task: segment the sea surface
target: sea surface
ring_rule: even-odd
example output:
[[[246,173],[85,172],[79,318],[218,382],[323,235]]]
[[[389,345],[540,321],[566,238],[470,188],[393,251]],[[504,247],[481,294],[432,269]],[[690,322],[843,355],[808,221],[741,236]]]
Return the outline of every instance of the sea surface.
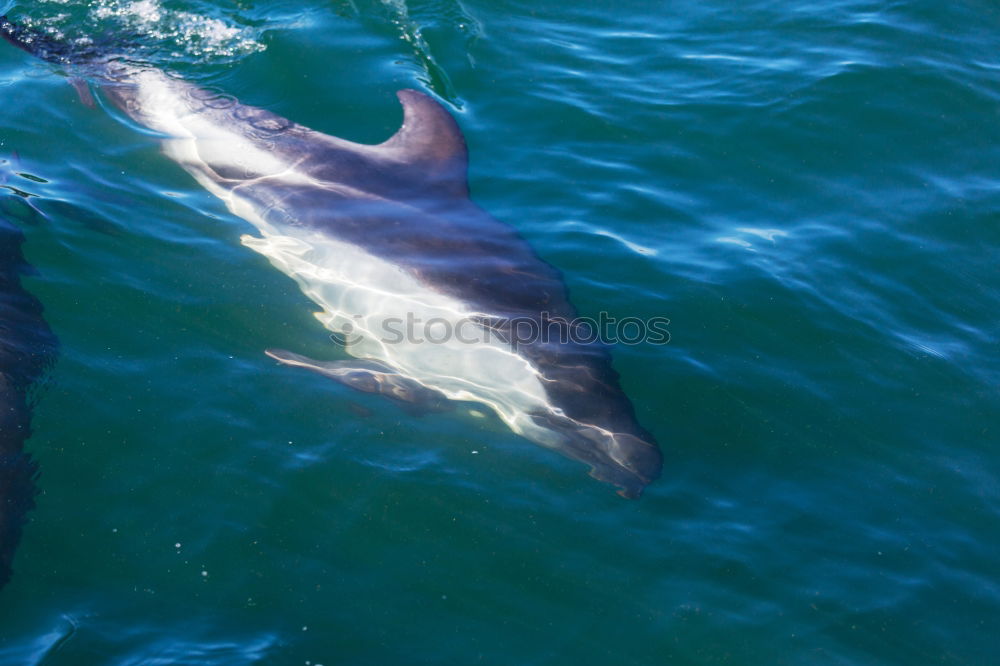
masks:
[[[990,665],[1000,663],[1000,10],[995,1],[575,2],[548,0],[95,0],[0,2],[0,10],[60,38],[126,44],[135,56],[324,132],[360,142],[380,143],[401,125],[397,89],[420,88],[448,105],[468,138],[472,198],[512,227],[565,276],[573,302],[584,316],[669,317],[670,343],[616,346],[615,364],[642,424],[656,435],[665,456],[664,475],[633,502],[587,476],[585,467],[521,439],[496,420],[459,411],[421,416],[264,356],[268,346],[314,352],[330,342],[299,287],[238,240],[252,229],[161,154],[157,141],[101,102],[90,109],[67,82],[75,73],[0,44],[0,211],[23,230],[34,273],[25,280],[61,341],[60,358],[38,393],[34,435],[26,446],[41,466],[40,493],[0,603],[0,664],[61,666],[165,664],[386,665]]]

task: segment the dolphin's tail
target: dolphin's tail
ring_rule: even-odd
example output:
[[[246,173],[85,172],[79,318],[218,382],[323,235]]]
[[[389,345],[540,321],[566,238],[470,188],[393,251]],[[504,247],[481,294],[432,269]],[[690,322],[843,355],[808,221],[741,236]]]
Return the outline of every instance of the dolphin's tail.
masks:
[[[47,61],[62,64],[71,64],[88,62],[98,57],[99,51],[91,40],[70,40],[57,38],[37,28],[13,22],[5,15],[0,17],[0,37],[17,47],[35,56]]]

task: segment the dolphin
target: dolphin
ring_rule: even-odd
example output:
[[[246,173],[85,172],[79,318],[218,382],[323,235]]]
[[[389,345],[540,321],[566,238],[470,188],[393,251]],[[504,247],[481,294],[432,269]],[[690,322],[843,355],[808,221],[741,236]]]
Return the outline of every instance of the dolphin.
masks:
[[[623,392],[606,346],[582,340],[561,273],[540,258],[514,229],[489,215],[469,198],[466,142],[453,116],[430,96],[411,89],[396,93],[403,107],[403,127],[380,145],[359,144],[307,128],[267,110],[243,104],[229,95],[199,87],[159,69],[100,54],[92,45],[84,52],[1,18],[0,34],[13,44],[53,62],[85,64],[87,75],[110,101],[137,124],[159,135],[164,153],[257,230],[241,240],[290,277],[320,309],[316,316],[327,329],[348,339],[345,349],[355,360],[318,361],[282,350],[267,351],[278,362],[310,369],[338,381],[400,401],[435,405],[452,400],[479,403],[493,411],[514,433],[589,465],[593,477],[617,486],[622,497],[634,498],[661,473],[662,457],[653,436],[638,424],[632,404]]]
[[[20,249],[24,236],[14,227],[0,216],[0,589],[9,581],[15,550],[19,542],[27,512],[33,507],[36,488],[37,465],[23,450],[23,443],[30,435],[32,401],[29,392],[51,361],[55,346],[55,338],[42,316],[42,308],[39,301],[21,287],[20,274],[27,268]]]

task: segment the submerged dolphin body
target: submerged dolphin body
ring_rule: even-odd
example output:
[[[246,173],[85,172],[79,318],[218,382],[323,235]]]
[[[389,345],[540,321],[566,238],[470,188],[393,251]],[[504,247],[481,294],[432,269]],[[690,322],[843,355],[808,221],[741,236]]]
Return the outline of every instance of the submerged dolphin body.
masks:
[[[314,131],[270,112],[188,83],[157,69],[91,56],[91,72],[107,97],[137,123],[162,135],[163,151],[260,233],[242,240],[293,279],[322,310],[316,315],[331,332],[350,332],[349,353],[361,361],[324,363],[280,350],[267,352],[278,361],[308,368],[355,387],[410,402],[471,401],[489,406],[515,433],[590,465],[594,477],[618,485],[623,496],[635,497],[661,472],[661,454],[652,436],[638,424],[604,347],[567,341],[575,314],[558,271],[540,259],[512,228],[492,218],[468,198],[466,143],[453,117],[430,97],[409,89],[397,93],[405,112],[402,128],[383,144],[362,145]],[[49,60],[74,61],[65,48],[0,19],[0,36]],[[406,320],[423,325],[420,338],[399,331]],[[543,334],[524,339],[514,326],[533,326]]]
[[[26,266],[20,248],[24,236],[0,216],[0,589],[9,581],[14,553],[20,538],[26,514],[34,506],[36,465],[23,450],[23,443],[30,436],[31,403],[29,392],[31,386],[41,375],[50,361],[55,347],[55,339],[42,317],[42,308],[38,301],[21,287],[20,275]]]

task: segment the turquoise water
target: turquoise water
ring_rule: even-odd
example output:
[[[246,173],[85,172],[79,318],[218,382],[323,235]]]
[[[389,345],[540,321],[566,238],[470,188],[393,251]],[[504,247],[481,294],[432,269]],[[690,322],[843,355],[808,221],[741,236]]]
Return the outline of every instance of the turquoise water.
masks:
[[[0,52],[0,183],[29,194],[38,214],[7,188],[0,207],[28,236],[23,250],[38,272],[26,281],[61,341],[61,355],[40,398],[29,448],[41,466],[40,495],[0,602],[0,662],[12,664],[995,664],[1000,653],[999,281],[1000,211],[1000,10],[989,2],[788,2],[725,7],[696,2],[316,1],[16,3],[0,0],[0,9],[66,34],[124,32],[143,57],[319,130],[361,142],[381,142],[401,123],[395,89],[423,88],[449,103],[469,141],[472,198],[515,228],[564,275],[581,314],[670,318],[670,344],[617,347],[614,362],[641,421],[662,443],[665,473],[638,501],[624,501],[574,463],[516,437],[497,421],[456,413],[412,417],[392,404],[269,360],[264,348],[314,349],[328,342],[311,303],[290,280],[238,242],[251,229],[160,153],[155,139],[80,101],[60,70],[3,44]]]

